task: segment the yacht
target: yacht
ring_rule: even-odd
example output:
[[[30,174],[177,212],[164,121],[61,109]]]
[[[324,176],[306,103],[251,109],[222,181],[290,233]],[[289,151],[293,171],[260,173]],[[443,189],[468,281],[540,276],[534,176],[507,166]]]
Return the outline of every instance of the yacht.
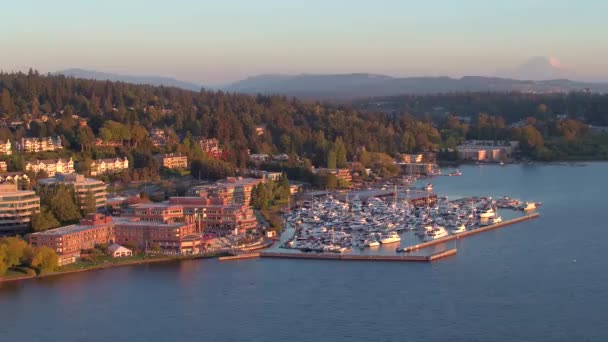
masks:
[[[377,247],[381,244],[376,240],[366,240],[366,242],[364,243],[366,247]]]
[[[536,204],[533,202],[526,202],[525,204],[521,206],[521,209],[525,211],[528,211],[536,209]]]
[[[495,216],[495,213],[493,209],[492,208],[488,208],[488,209],[483,210],[479,212],[479,217],[482,218],[490,218]]]
[[[497,216],[495,217],[490,221],[492,221],[492,225],[493,224],[501,223],[503,220],[501,216]]]
[[[461,223],[460,225],[456,226],[456,228],[452,229],[451,232],[452,234],[456,234],[461,233],[467,230],[465,225]]]
[[[428,183],[424,188],[423,186],[423,190],[429,191],[429,192],[433,190],[433,185],[430,183]]]
[[[396,232],[392,232],[386,236],[382,237],[380,241],[382,244],[386,244],[390,243],[399,242],[401,239],[397,233]]]
[[[427,232],[424,238],[425,241],[430,241],[442,238],[448,235],[448,233],[446,229],[442,227],[437,227],[431,231]]]

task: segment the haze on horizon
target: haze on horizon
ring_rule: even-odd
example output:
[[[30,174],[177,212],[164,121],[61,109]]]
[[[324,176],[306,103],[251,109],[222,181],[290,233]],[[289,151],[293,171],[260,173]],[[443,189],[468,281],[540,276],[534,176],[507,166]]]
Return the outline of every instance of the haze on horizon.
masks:
[[[577,2],[540,0],[487,1],[475,0],[423,2],[394,0],[374,1],[320,0],[298,1],[263,0],[259,1],[236,0],[231,2],[180,0],[171,2],[134,0],[130,1],[113,0],[92,2],[62,0],[50,1],[19,0],[3,4],[3,19],[0,23],[0,69],[6,71],[36,69],[44,73],[71,68],[80,68],[121,74],[166,76],[205,85],[224,84],[258,74],[343,73],[361,72],[401,76],[434,76],[497,75],[513,69],[533,56],[545,56],[573,80],[608,81],[608,47],[604,35],[608,30],[605,14],[608,10],[608,2],[587,0]]]

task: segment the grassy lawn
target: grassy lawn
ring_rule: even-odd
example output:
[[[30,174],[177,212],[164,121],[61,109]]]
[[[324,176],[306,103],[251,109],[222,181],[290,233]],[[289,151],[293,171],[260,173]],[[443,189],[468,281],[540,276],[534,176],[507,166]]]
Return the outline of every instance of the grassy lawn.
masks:
[[[96,259],[95,262],[91,261],[78,260],[77,262],[70,264],[58,267],[54,272],[62,272],[67,271],[82,270],[84,269],[115,265],[132,262],[139,261],[155,259],[163,258],[166,256],[153,256],[135,255],[130,257],[114,258],[107,256],[101,256]]]
[[[35,275],[35,271],[33,269],[29,275],[24,269],[21,270],[9,269],[5,274],[0,276],[0,279],[5,278],[9,279],[12,278],[16,278],[25,276],[30,275]]]

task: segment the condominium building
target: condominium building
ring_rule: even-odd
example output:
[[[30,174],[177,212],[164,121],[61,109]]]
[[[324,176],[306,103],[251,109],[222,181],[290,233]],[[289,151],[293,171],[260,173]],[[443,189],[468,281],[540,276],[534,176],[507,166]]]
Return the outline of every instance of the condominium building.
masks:
[[[170,197],[168,204],[175,206],[181,206],[184,213],[192,215],[202,231],[223,234],[235,230],[242,232],[253,229],[257,226],[258,222],[251,207],[247,205],[235,204],[220,204],[216,203],[211,199],[203,197]]]
[[[108,158],[95,160],[91,163],[90,168],[90,172],[91,176],[96,176],[101,175],[107,173],[114,173],[121,172],[129,168],[129,162],[127,158]]]
[[[32,153],[39,152],[54,151],[62,149],[62,145],[61,138],[58,136],[54,137],[38,138],[22,138],[16,142],[16,148],[18,152],[25,153]]]
[[[50,159],[42,160],[28,161],[25,166],[26,171],[31,171],[37,173],[43,171],[50,177],[54,176],[58,173],[70,173],[74,172],[74,163],[72,158],[66,159],[58,158],[60,159]]]
[[[96,203],[96,207],[100,207],[105,206],[107,195],[106,186],[104,182],[99,180],[85,177],[81,174],[73,173],[67,174],[59,173],[53,178],[40,179],[39,184],[44,187],[51,187],[62,184],[72,188],[80,204],[81,208],[85,207],[86,198],[89,193],[92,193]]]
[[[12,155],[12,145],[10,141],[10,140],[7,139],[6,141],[0,141],[0,155],[4,155],[9,156],[7,155]]]
[[[2,183],[0,186],[0,235],[13,235],[26,232],[30,227],[32,216],[40,210],[40,197],[33,191],[22,191],[17,189],[17,184],[11,183]]]
[[[234,204],[249,205],[251,198],[251,193],[254,187],[259,184],[265,182],[264,179],[233,177],[229,177],[224,180],[219,181],[214,184],[196,186],[190,189],[187,193],[190,196],[197,196],[206,197],[212,200],[217,204]]]
[[[100,214],[89,214],[77,224],[57,228],[31,234],[29,238],[30,243],[35,246],[44,246],[52,248],[58,255],[59,259],[58,261],[59,265],[65,265],[76,261],[80,256],[81,251],[91,249],[95,247],[95,245],[113,243],[114,239],[114,225],[111,217]]]
[[[176,154],[172,153],[170,154],[166,154],[161,156],[162,165],[163,167],[171,169],[184,169],[188,167],[188,161],[187,156],[180,154]]]

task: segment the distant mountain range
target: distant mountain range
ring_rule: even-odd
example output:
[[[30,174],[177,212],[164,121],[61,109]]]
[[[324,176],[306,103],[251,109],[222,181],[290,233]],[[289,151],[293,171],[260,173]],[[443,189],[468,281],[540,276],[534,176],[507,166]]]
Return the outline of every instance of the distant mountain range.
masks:
[[[608,93],[608,83],[597,83],[573,81],[568,79],[569,73],[562,68],[557,58],[533,57],[515,69],[499,73],[497,77],[475,76],[466,76],[461,78],[441,77],[395,77],[384,75],[363,73],[343,74],[302,74],[298,75],[268,74],[250,77],[225,86],[220,89],[228,92],[258,94],[278,94],[311,99],[350,99],[354,98],[408,94],[426,94],[456,92],[526,92],[547,93],[581,91],[587,91],[597,93]],[[73,68],[57,72],[57,73],[80,78],[119,81],[132,83],[170,86],[197,91],[201,90],[201,85],[166,77],[152,76],[131,76]]]
[[[304,74],[300,75],[262,75],[248,78],[225,87],[225,91],[244,93],[258,93],[281,94],[305,98],[335,98],[340,99],[361,97],[386,96],[405,94],[425,94],[455,92],[508,92],[512,91],[549,93],[554,92],[587,91],[604,93],[608,92],[608,83],[591,83],[571,81],[566,79],[558,79],[542,81],[529,81],[495,77],[469,76],[460,78],[440,77],[415,77],[397,78],[383,75],[363,74],[317,75]]]
[[[201,85],[183,81],[168,77],[154,76],[139,76],[116,74],[76,68],[72,68],[56,72],[54,73],[72,77],[87,79],[119,81],[128,83],[141,84],[145,84],[157,86],[163,86],[176,87],[189,90],[200,91]]]

